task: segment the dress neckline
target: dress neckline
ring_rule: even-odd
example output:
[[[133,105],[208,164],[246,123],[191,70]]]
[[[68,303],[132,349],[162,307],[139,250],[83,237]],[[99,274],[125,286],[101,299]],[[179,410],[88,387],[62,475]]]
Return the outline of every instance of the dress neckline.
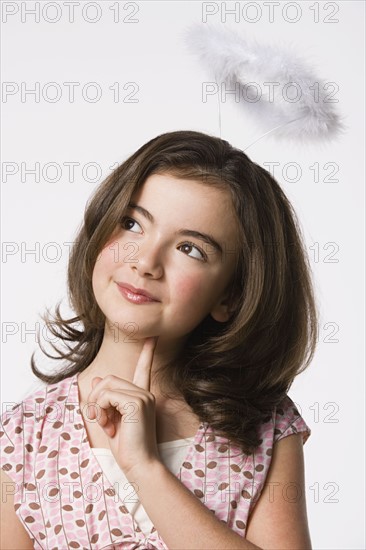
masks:
[[[163,451],[166,449],[185,447],[189,446],[194,440],[196,436],[190,436],[192,437],[177,439],[179,440],[173,440],[165,442],[157,443],[158,447]],[[109,455],[114,456],[111,449],[96,447],[91,447],[92,452],[96,452],[98,454],[102,454],[104,453]]]

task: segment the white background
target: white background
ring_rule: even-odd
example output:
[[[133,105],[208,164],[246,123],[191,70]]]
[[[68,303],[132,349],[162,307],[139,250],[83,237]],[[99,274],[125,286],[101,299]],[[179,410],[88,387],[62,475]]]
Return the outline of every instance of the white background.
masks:
[[[2,98],[2,304],[2,406],[20,400],[41,383],[30,371],[30,354],[39,348],[30,330],[43,323],[39,315],[62,299],[64,313],[68,313],[65,284],[69,242],[73,241],[90,194],[112,169],[148,140],[169,130],[191,129],[219,135],[217,95],[202,103],[201,82],[211,80],[184,45],[183,32],[192,23],[202,23],[202,2],[120,2],[120,21],[115,23],[110,7],[117,2],[98,2],[102,13],[99,22],[91,23],[81,16],[85,1],[75,8],[75,23],[69,23],[69,11],[63,2],[57,2],[60,20],[52,24],[46,20],[56,18],[55,1],[42,16],[43,1],[39,22],[23,11],[33,9],[35,2],[2,2],[2,82],[17,84],[19,92]],[[304,448],[306,464],[306,491],[309,523],[314,549],[364,549],[364,394],[364,160],[364,1],[344,2],[279,2],[270,23],[268,2],[241,2],[238,22],[232,14],[225,22],[221,2],[212,3],[218,12],[207,19],[211,24],[224,24],[263,43],[280,43],[307,58],[319,78],[339,85],[337,106],[348,128],[338,141],[304,146],[267,136],[248,149],[247,154],[257,163],[279,162],[275,176],[294,205],[303,228],[320,308],[320,336],[316,355],[310,367],[296,379],[289,393],[313,432]],[[221,103],[221,136],[242,150],[262,133],[235,101]],[[60,165],[60,179],[56,182],[46,181],[56,176],[53,168],[36,183],[34,175],[21,173],[38,163],[41,169],[50,161]],[[98,82],[103,94],[98,102],[87,102],[80,91],[89,82]],[[52,104],[41,96],[47,82],[58,82],[63,96]],[[100,165],[100,175],[92,183],[84,178],[82,168],[90,162]],[[36,362],[45,372],[61,366],[38,351]],[[30,93],[22,101],[20,88],[33,89],[38,81],[41,92],[39,103]],[[294,183],[294,172],[284,170],[287,163],[297,163],[301,168],[301,178]],[[75,103],[70,103],[65,82],[80,82],[75,91]],[[333,162],[340,168],[331,183],[325,178],[332,172],[323,165]],[[327,261],[327,243],[336,243],[335,263]],[[120,83],[121,100],[115,104],[110,86]],[[136,103],[126,102],[132,86],[123,89],[124,84],[134,82]],[[74,181],[70,181],[67,162],[77,162]],[[5,178],[6,164],[12,161],[18,172]],[[20,11],[5,18],[5,5],[15,5]],[[313,163],[319,163],[320,179],[314,182]],[[97,12],[91,5],[85,15],[93,20]],[[57,251],[47,243],[57,243],[59,260],[52,261]],[[25,251],[39,247],[39,257]],[[94,178],[96,173],[91,167],[86,177]],[[226,2],[226,9],[234,9],[235,2]],[[49,89],[49,99],[55,92]]]

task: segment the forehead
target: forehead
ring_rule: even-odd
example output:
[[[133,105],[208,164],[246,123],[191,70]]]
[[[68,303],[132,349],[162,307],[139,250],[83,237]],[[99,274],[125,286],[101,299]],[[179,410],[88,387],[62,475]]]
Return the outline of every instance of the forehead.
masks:
[[[140,201],[145,208],[150,210],[145,201],[149,201],[150,207],[154,207],[156,212],[163,213],[167,216],[173,214],[176,220],[184,220],[199,223],[211,222],[215,220],[216,224],[224,218],[225,226],[229,225],[236,229],[237,225],[235,213],[229,189],[223,189],[200,181],[190,180],[167,174],[154,174],[149,176],[141,187],[133,193],[132,199],[135,203]]]
[[[152,214],[155,223],[165,228],[174,230],[183,228],[203,232],[209,232],[223,247],[227,246],[231,249],[235,248],[239,238],[239,232],[238,221],[229,189],[223,189],[210,184],[194,180],[186,179],[164,173],[165,174],[151,174],[140,188],[133,193],[131,202],[142,206]]]

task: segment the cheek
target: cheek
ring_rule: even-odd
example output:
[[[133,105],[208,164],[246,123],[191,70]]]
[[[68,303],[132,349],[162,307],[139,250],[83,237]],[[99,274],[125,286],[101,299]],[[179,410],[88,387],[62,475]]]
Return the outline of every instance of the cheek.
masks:
[[[185,302],[193,300],[200,300],[204,295],[204,291],[207,286],[207,280],[202,276],[182,276],[177,278],[175,287],[174,292],[180,302]]]
[[[93,290],[97,290],[99,286],[103,284],[104,278],[110,276],[115,265],[115,256],[114,251],[110,249],[108,244],[102,251],[98,256],[93,270],[92,278],[92,282]]]

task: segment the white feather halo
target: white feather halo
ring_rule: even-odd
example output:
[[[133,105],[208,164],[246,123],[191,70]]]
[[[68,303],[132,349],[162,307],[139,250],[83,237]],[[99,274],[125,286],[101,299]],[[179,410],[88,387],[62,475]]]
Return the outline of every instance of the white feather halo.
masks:
[[[318,139],[332,139],[345,129],[335,108],[331,97],[332,87],[317,77],[305,62],[291,52],[277,46],[259,44],[254,42],[250,43],[231,29],[224,27],[212,27],[207,24],[193,24],[186,30],[184,37],[186,45],[191,52],[199,56],[201,62],[211,73],[217,83],[227,85],[227,96],[230,100],[234,86],[238,87],[236,99],[256,120],[264,130],[277,130],[276,137],[293,138],[302,141]]]

